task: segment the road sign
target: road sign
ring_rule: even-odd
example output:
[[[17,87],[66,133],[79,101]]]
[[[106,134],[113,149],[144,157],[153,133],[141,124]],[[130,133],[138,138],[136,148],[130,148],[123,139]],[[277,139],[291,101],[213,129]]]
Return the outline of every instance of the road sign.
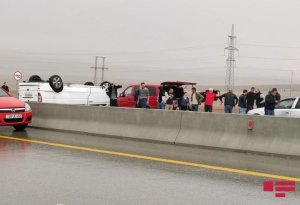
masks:
[[[18,81],[22,79],[22,73],[18,71],[17,70],[14,74],[14,78],[17,82]]]

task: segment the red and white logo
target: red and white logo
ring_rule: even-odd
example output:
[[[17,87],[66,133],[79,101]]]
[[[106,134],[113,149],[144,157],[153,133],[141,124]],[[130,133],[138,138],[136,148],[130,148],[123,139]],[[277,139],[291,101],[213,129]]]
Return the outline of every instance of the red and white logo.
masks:
[[[270,181],[264,181],[263,186],[264,193],[265,192],[275,192],[275,197],[278,198],[284,198],[286,197],[286,193],[291,192],[295,192],[296,190],[296,183],[293,181],[274,181],[276,182]]]

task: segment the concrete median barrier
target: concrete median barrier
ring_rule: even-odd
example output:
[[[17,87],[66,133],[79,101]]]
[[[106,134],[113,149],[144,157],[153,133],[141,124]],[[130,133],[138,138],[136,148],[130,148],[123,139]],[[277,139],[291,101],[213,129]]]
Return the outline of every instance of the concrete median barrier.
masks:
[[[42,104],[43,103],[31,103],[34,117],[33,122],[31,126],[41,128],[54,129],[68,131],[85,132],[85,133],[105,135],[120,137],[149,140],[174,143],[175,139],[179,132],[180,127],[181,113],[179,112],[166,112],[154,110],[138,109],[129,109],[105,107],[96,107],[72,105]]]
[[[292,118],[284,118],[260,116],[248,116],[233,114],[205,113],[182,113],[181,129],[176,142],[178,144],[193,145],[197,145],[218,148],[232,149],[236,150],[269,153],[284,155],[300,156],[300,119]],[[254,124],[252,130],[248,129],[248,120],[252,120]]]
[[[30,103],[33,110],[33,127],[70,131],[129,138],[164,142],[185,145],[202,146],[235,150],[268,153],[282,155],[300,156],[300,119],[292,118],[283,118],[259,116],[249,116],[233,114],[205,113],[184,112],[157,110],[133,109],[102,107],[95,107],[71,105],[41,104],[37,103]],[[248,130],[248,120],[252,120],[254,125],[252,130]]]

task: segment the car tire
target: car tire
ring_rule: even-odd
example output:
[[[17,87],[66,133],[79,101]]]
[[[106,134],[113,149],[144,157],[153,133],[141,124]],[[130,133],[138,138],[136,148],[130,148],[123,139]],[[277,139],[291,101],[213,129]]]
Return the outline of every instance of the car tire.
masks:
[[[29,124],[22,124],[20,125],[14,125],[15,130],[18,131],[24,131],[28,125]]]
[[[49,80],[49,84],[53,91],[57,93],[61,92],[63,89],[63,83],[62,78],[58,75],[54,75],[50,77]]]
[[[106,92],[107,94],[109,91],[110,86],[111,88],[111,83],[107,81],[105,81],[100,84],[100,85]]]
[[[94,83],[92,82],[87,82],[83,85],[92,86],[94,86]]]
[[[41,78],[41,77],[37,75],[34,75],[30,76],[30,77],[28,81],[29,82],[44,82]]]

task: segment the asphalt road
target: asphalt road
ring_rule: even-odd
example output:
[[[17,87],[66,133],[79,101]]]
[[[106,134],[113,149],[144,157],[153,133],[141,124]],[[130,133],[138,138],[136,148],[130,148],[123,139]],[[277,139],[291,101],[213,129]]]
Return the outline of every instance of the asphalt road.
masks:
[[[296,193],[287,193],[286,198],[276,198],[273,192],[263,192],[263,180],[277,180],[257,176],[193,167],[115,155],[92,152],[87,150],[74,149],[70,147],[60,147],[49,144],[39,144],[35,141],[52,142],[67,145],[71,145],[111,151],[193,162],[235,168],[243,170],[250,170],[287,176],[300,177],[300,159],[288,159],[272,156],[263,156],[251,154],[177,146],[165,144],[155,144],[151,143],[77,134],[31,129],[26,132],[15,132],[10,128],[0,128],[0,205],[54,205],[58,204],[75,205],[120,204],[124,205],[159,204],[165,205],[200,204],[208,205],[225,204],[258,204],[263,205],[286,204],[300,204],[300,188],[297,183]],[[11,139],[4,139],[3,136],[11,136],[19,139],[36,140],[32,142],[27,142]]]

